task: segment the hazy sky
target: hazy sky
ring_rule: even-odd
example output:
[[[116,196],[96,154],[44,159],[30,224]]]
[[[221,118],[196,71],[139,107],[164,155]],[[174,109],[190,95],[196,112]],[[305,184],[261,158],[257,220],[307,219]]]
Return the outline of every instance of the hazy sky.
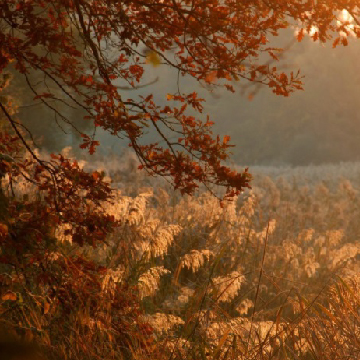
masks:
[[[272,165],[287,164],[300,165],[360,160],[360,114],[358,110],[359,102],[360,73],[359,69],[360,41],[350,41],[350,46],[333,49],[331,44],[324,46],[307,38],[300,43],[295,43],[287,53],[278,67],[287,66],[296,72],[299,68],[304,76],[304,91],[298,91],[287,98],[276,96],[268,88],[262,88],[252,101],[248,101],[248,93],[243,96],[238,83],[234,84],[237,91],[233,94],[225,90],[218,89],[212,94],[189,77],[181,78],[180,87],[182,92],[189,93],[194,91],[207,100],[204,107],[204,115],[208,114],[216,124],[214,130],[218,133],[231,135],[232,143],[236,145],[233,158],[236,163],[244,165]],[[166,94],[177,92],[177,71],[164,65],[153,67],[148,65],[146,71],[145,83],[159,77],[156,83],[137,91],[124,91],[123,98],[135,97],[139,94],[146,95],[152,93],[159,104],[166,104]],[[22,119],[34,121],[37,129],[41,128],[44,137],[54,137],[47,143],[52,144],[60,138],[54,129],[39,114],[39,108],[24,108],[20,114]],[[128,143],[100,132],[99,137],[102,144],[102,151],[106,152],[110,150],[118,152]],[[294,34],[289,32],[276,42],[288,44],[293,38]],[[59,142],[58,146],[63,146],[64,142]]]

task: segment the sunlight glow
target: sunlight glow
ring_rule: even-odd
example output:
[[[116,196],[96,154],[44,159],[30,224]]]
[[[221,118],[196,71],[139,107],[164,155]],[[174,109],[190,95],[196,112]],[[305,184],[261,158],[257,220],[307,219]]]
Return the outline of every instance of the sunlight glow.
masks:
[[[355,24],[354,23],[354,19],[349,12],[345,9],[343,9],[340,14],[339,18],[337,21],[337,25],[340,26],[345,26],[347,33],[343,31],[340,32],[340,35],[346,37],[350,35],[352,36],[356,36],[355,32],[354,31]]]
[[[344,9],[338,14],[336,23],[338,28],[342,27],[347,31],[339,31],[339,35],[342,37],[346,37],[351,36],[355,37],[356,35],[354,30],[355,28],[355,24],[353,16],[345,9]],[[309,36],[313,38],[315,37],[319,29],[315,26],[311,26],[310,30],[303,29],[303,32],[305,36]],[[302,27],[305,24],[299,23],[299,27],[295,27],[294,34],[297,38],[298,37]]]

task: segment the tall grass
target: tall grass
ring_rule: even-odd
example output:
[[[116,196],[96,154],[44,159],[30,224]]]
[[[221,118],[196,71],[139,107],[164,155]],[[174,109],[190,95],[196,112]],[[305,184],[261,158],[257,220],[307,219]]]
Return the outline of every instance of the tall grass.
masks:
[[[74,252],[108,270],[100,276],[98,291],[93,296],[99,299],[97,313],[81,307],[81,301],[74,304],[74,312],[64,320],[69,328],[73,327],[77,333],[72,335],[58,328],[49,308],[45,315],[34,308],[29,314],[36,314],[40,328],[44,317],[51,323],[51,327],[42,330],[48,343],[70,359],[212,359],[216,360],[235,359],[359,359],[359,349],[360,209],[360,176],[356,182],[353,168],[351,181],[346,178],[346,172],[336,172],[333,167],[317,169],[314,173],[315,179],[310,179],[313,169],[256,169],[253,189],[221,208],[217,199],[203,191],[193,197],[181,197],[169,189],[165,183],[152,181],[137,172],[135,161],[118,166],[115,159],[107,164],[106,170],[117,188],[113,204],[103,204],[122,223],[102,248],[78,247],[69,243],[61,228],[56,230],[55,254],[65,257]],[[119,291],[132,296],[132,301],[119,300],[120,308],[111,310],[105,306]],[[20,319],[7,316],[8,300],[3,295],[1,320],[9,322]],[[122,316],[118,329],[112,329],[109,317]],[[69,351],[84,340],[89,351]],[[137,333],[140,339],[130,339],[119,342],[119,337]],[[98,166],[101,162],[90,165]]]

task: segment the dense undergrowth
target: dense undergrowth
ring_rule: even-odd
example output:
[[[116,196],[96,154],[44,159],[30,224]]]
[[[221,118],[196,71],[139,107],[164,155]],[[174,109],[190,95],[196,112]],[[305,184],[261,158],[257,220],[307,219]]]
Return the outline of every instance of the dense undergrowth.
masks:
[[[360,296],[360,225],[360,182],[334,179],[324,171],[327,181],[302,181],[301,177],[285,171],[281,176],[275,172],[257,171],[252,190],[220,208],[218,199],[202,191],[194,197],[182,197],[168,189],[165,182],[154,182],[138,173],[133,162],[128,160],[121,164],[107,160],[105,170],[112,180],[115,189],[112,204],[102,204],[107,212],[118,220],[118,226],[102,247],[78,246],[68,241],[67,228],[54,228],[39,194],[33,193],[31,187],[19,183],[10,188],[5,178],[2,185],[1,234],[1,252],[0,273],[1,289],[0,320],[3,328],[10,329],[19,336],[41,343],[49,359],[215,359],[325,359],[358,359],[360,355]],[[46,235],[46,241],[38,241],[34,228]]]

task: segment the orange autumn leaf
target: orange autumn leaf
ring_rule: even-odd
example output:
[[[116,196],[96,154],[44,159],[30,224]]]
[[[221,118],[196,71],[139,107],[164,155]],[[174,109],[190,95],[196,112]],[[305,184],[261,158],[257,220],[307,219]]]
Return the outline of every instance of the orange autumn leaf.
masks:
[[[1,296],[3,297],[1,297],[3,301],[15,301],[17,300],[17,296],[16,293],[10,291],[6,292],[6,293]]]
[[[217,78],[217,71],[213,71],[211,72],[205,77],[205,81],[209,83],[210,83],[214,82]]]

